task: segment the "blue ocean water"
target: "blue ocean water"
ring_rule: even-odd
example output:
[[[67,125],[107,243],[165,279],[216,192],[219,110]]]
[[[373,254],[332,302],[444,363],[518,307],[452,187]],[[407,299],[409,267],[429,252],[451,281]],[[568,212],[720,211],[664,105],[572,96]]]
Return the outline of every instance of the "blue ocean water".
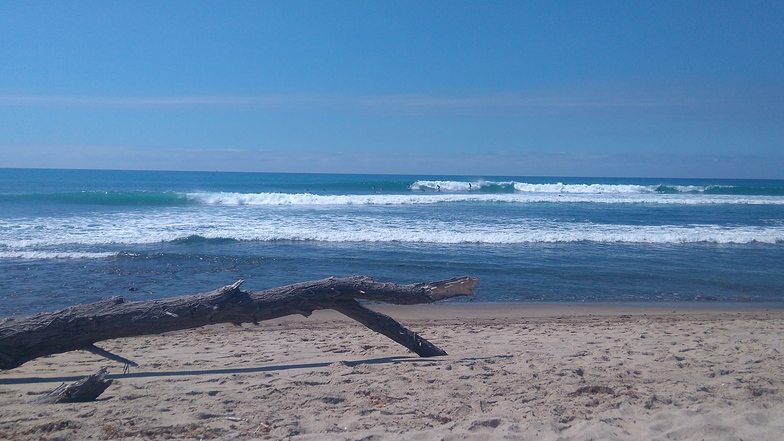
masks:
[[[0,169],[0,316],[33,314],[118,295],[134,301],[207,291],[245,278],[244,288],[258,290],[330,276],[369,275],[378,280],[406,283],[469,275],[481,278],[473,302],[685,302],[714,301],[735,305],[784,303],[784,181],[728,180],[294,174]]]

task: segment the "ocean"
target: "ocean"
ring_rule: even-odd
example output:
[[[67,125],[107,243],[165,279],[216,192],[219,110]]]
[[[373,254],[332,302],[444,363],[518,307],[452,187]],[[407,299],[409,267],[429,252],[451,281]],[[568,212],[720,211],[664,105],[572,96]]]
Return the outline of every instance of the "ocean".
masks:
[[[499,302],[712,303],[729,305],[784,304],[784,180],[751,180],[300,174],[15,169],[0,169],[0,316],[27,315],[119,295],[134,301],[207,291],[244,279],[243,289],[258,290],[332,276],[368,275],[379,281],[411,283],[468,275],[480,278],[474,298],[450,301]]]

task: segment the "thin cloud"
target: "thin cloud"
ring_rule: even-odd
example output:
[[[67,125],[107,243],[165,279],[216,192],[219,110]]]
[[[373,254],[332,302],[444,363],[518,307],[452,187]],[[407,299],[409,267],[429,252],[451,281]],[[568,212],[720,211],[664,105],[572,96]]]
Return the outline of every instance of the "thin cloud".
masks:
[[[351,96],[320,94],[264,95],[225,95],[142,97],[103,97],[50,95],[0,95],[0,106],[9,107],[113,108],[120,109],[197,109],[226,108],[242,110],[303,110],[322,111],[349,110],[385,114],[422,115],[455,115],[550,116],[582,114],[586,115],[607,114],[678,117],[679,116],[705,116],[709,117],[742,116],[777,118],[784,115],[784,90],[693,89],[686,90],[669,88],[642,91],[626,89],[583,91],[534,91],[464,96],[402,95]]]
[[[202,107],[225,106],[249,106],[272,107],[324,105],[324,99],[317,96],[235,96],[231,95],[223,96],[182,96],[160,97],[98,97],[51,95],[6,95],[0,97],[0,105],[13,106],[84,107],[148,108],[173,107]]]
[[[500,94],[458,97],[448,97],[417,95],[390,95],[353,97],[322,95],[254,95],[143,97],[102,97],[47,95],[10,95],[0,96],[0,105],[11,106],[105,107],[147,108],[168,107],[250,106],[275,108],[282,107],[340,107],[414,109],[436,110],[443,109],[514,109],[537,108],[584,109],[671,106],[679,104],[660,100],[634,100],[614,98],[588,97],[528,96],[521,94]]]

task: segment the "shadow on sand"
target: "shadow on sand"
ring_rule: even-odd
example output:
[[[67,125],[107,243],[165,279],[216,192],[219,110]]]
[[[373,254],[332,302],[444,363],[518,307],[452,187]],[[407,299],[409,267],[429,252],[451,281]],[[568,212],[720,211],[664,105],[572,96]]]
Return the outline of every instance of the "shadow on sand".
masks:
[[[284,371],[298,369],[310,369],[323,368],[335,363],[341,363],[347,366],[368,365],[395,363],[433,362],[438,360],[431,358],[422,358],[414,356],[397,356],[351,361],[337,361],[314,363],[288,364],[241,368],[210,369],[202,370],[156,371],[135,372],[124,374],[109,374],[106,379],[121,379],[155,377],[182,376],[215,375],[240,374],[265,372]],[[0,385],[60,382],[71,382],[81,380],[85,376],[63,376],[59,377],[30,377],[0,378]]]

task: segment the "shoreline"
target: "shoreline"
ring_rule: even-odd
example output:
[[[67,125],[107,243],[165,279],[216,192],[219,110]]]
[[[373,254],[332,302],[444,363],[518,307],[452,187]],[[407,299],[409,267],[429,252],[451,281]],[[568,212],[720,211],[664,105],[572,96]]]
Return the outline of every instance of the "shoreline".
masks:
[[[559,303],[485,302],[461,302],[459,303],[438,303],[415,305],[367,304],[365,306],[382,313],[401,319],[437,319],[441,320],[451,318],[486,319],[494,318],[499,319],[552,318],[562,316],[611,316],[630,315],[634,316],[680,314],[728,314],[741,313],[748,314],[761,313],[780,314],[784,317],[784,303],[768,304],[762,305],[705,303],[701,302],[686,303]],[[276,320],[309,320],[320,316],[333,320],[350,320],[338,313],[330,310],[316,311],[312,317],[290,316]]]
[[[711,301],[699,302],[527,302],[487,302],[461,301],[459,302],[436,302],[429,304],[405,305],[397,305],[385,303],[363,302],[365,306],[386,314],[401,314],[412,317],[421,318],[425,316],[425,312],[437,315],[455,315],[468,318],[485,317],[524,317],[528,316],[539,317],[555,316],[565,314],[574,315],[661,314],[676,313],[680,314],[699,313],[721,313],[767,311],[784,311],[784,302],[715,302]],[[44,311],[28,315],[0,316],[0,320],[30,316],[39,314],[55,312],[68,307],[56,310]],[[333,313],[329,310],[320,310],[313,313],[317,315]],[[338,313],[330,317],[337,319],[346,318]]]
[[[777,440],[784,438],[784,345],[784,308],[675,307],[608,305],[555,305],[458,303],[404,306],[368,305],[396,319],[449,353],[445,357],[419,358],[388,339],[335,312],[318,310],[311,317],[291,316],[246,326],[216,325],[184,331],[100,342],[99,346],[140,363],[125,376],[119,364],[79,351],[37,359],[13,370],[0,372],[0,439],[178,439],[413,440],[520,439],[737,439]],[[58,381],[70,381],[95,372],[100,367],[108,365],[114,384],[95,402],[54,405],[30,405],[29,400],[53,389]]]

